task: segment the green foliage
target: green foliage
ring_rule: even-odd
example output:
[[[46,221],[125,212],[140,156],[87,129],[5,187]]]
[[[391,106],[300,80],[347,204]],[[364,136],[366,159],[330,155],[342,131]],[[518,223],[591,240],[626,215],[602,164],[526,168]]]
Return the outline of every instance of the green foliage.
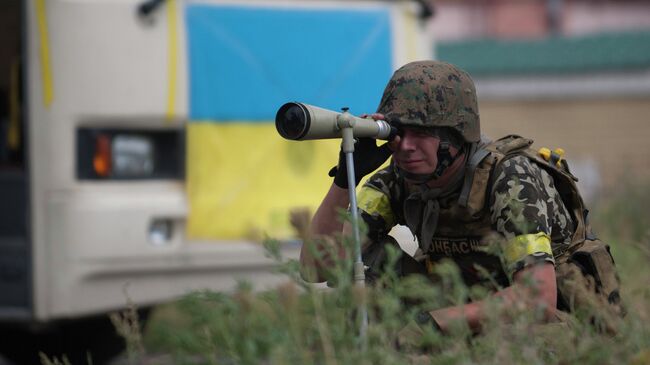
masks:
[[[290,281],[272,291],[257,293],[248,285],[240,284],[232,294],[201,292],[190,295],[174,305],[176,319],[158,319],[150,329],[150,351],[174,353],[175,363],[236,364],[393,364],[413,363],[440,364],[567,364],[582,363],[591,364],[624,363],[643,356],[650,346],[650,332],[645,318],[631,312],[624,322],[620,333],[613,337],[598,333],[588,324],[576,320],[570,323],[539,324],[539,314],[525,311],[509,313],[506,321],[498,309],[498,301],[491,302],[494,315],[488,316],[482,335],[474,335],[460,322],[449,335],[441,335],[432,328],[415,327],[409,332],[404,329],[414,325],[411,320],[419,310],[464,303],[472,291],[462,285],[457,268],[450,263],[441,266],[438,273],[442,277],[441,285],[432,285],[421,277],[412,276],[401,281],[387,275],[380,279],[385,287],[359,289],[348,279],[335,288],[327,288]],[[370,320],[366,349],[359,342],[358,308],[363,302],[368,305]]]
[[[650,316],[650,287],[648,283],[650,279],[650,234],[650,208],[650,182],[633,185],[629,183],[623,184],[616,193],[600,201],[592,211],[592,224],[596,234],[611,246],[611,251],[617,265],[621,277],[623,298],[627,302],[629,307],[628,311],[639,315],[645,324]]]
[[[650,258],[640,247],[649,245],[647,226],[649,215],[643,208],[650,205],[650,195],[645,188],[625,193],[607,204],[601,205],[593,223],[601,237],[614,245],[613,250],[623,280],[624,298],[629,311],[615,335],[600,333],[588,322],[591,313],[578,313],[564,322],[541,324],[541,312],[519,308],[503,311],[499,301],[483,290],[464,286],[457,268],[451,261],[438,266],[437,271],[440,281],[434,285],[424,277],[414,276],[400,279],[392,272],[384,273],[373,288],[359,288],[353,283],[351,263],[343,262],[327,276],[336,287],[309,284],[301,280],[297,261],[282,258],[277,241],[267,240],[268,255],[278,261],[278,270],[287,275],[287,282],[271,291],[257,292],[249,284],[241,283],[230,293],[198,292],[187,296],[179,302],[159,308],[145,334],[146,350],[150,353],[173,354],[175,364],[483,364],[650,364],[650,290],[647,285],[650,274],[647,263]],[[457,323],[449,334],[442,335],[431,327],[418,325],[412,320],[419,311],[462,304],[470,300],[486,300],[487,316],[480,334],[472,334],[465,323]],[[365,345],[359,341],[359,310],[363,304],[368,310],[370,321]],[[389,247],[388,262],[397,262],[400,252]]]
[[[597,229],[596,233],[619,240],[623,240],[646,243],[650,249],[650,226],[647,225],[650,220],[650,183],[646,184],[634,185],[624,185],[614,195],[599,202],[593,212],[593,224]]]

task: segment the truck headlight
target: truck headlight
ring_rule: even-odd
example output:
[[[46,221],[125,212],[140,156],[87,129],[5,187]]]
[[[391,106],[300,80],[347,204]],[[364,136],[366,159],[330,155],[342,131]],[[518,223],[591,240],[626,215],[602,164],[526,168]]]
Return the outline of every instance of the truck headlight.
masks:
[[[112,141],[112,175],[115,177],[146,177],[151,175],[154,170],[154,146],[151,139],[145,136],[129,135],[115,135]]]
[[[185,143],[184,129],[145,130],[128,130],[96,128],[78,128],[77,133],[77,178],[84,180],[107,180],[160,179],[184,179]]]

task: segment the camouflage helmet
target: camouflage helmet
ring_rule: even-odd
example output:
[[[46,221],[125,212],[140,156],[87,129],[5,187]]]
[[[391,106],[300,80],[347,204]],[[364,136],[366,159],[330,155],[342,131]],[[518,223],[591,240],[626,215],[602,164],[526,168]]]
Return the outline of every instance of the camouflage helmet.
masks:
[[[396,71],[386,86],[377,112],[384,114],[386,121],[392,125],[399,126],[407,126],[431,128],[448,127],[458,132],[467,143],[478,142],[480,138],[480,128],[477,99],[474,83],[466,72],[450,64],[436,61],[419,61],[406,64]]]

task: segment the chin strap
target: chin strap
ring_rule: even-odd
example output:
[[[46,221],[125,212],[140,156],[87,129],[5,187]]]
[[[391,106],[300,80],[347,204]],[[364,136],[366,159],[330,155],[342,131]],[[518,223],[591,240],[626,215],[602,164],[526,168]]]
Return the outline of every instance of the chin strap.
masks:
[[[435,179],[439,178],[450,165],[455,161],[457,157],[462,154],[462,148],[453,159],[451,156],[450,151],[450,143],[447,141],[445,141],[440,143],[437,154],[437,159],[438,161],[436,169],[433,173]]]
[[[462,155],[465,149],[464,145],[458,152],[455,157],[452,157],[450,151],[450,142],[444,141],[440,143],[437,153],[437,160],[438,162],[435,171],[429,174],[421,174],[411,173],[404,170],[395,165],[395,167],[404,178],[419,183],[424,183],[430,180],[435,180],[442,176],[447,168],[454,163],[457,158]]]

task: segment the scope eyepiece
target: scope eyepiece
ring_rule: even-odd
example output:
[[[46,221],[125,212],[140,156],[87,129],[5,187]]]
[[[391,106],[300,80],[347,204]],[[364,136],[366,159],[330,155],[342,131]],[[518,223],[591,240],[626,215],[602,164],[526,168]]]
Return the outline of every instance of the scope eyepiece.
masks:
[[[276,115],[275,122],[277,131],[283,138],[291,140],[299,140],[306,135],[309,130],[310,130],[311,120],[310,114],[303,104],[295,102],[288,102],[280,107]]]

